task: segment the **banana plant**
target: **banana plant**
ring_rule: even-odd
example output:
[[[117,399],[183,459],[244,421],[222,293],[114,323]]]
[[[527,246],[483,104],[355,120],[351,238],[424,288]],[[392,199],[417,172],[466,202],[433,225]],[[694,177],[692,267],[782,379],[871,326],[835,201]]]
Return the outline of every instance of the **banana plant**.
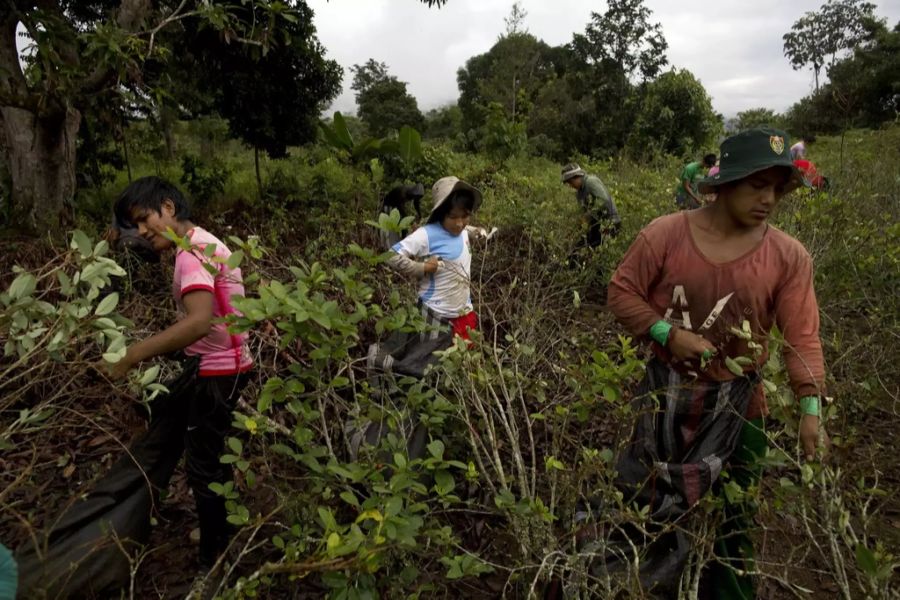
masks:
[[[398,156],[402,162],[408,165],[414,164],[422,157],[421,136],[414,128],[407,126],[401,127],[396,138],[391,137],[379,138],[367,138],[358,143],[354,140],[340,111],[334,113],[333,123],[331,125],[321,122],[320,127],[323,134],[324,141],[333,148],[346,152],[353,163],[360,163],[373,158],[383,158],[387,156]]]

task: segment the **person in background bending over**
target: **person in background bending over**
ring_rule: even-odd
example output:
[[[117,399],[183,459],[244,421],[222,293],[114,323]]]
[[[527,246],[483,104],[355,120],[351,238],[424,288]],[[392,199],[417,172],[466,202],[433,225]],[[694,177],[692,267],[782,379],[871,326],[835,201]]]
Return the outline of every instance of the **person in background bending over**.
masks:
[[[581,247],[595,248],[601,245],[604,236],[614,237],[618,232],[621,226],[621,221],[613,198],[603,183],[597,176],[589,175],[576,163],[571,163],[562,168],[561,175],[561,181],[576,190],[576,198],[583,211],[588,226]]]
[[[679,184],[675,194],[675,201],[677,206],[682,209],[693,209],[698,208],[703,204],[700,193],[697,188],[697,182],[704,177],[704,169],[711,169],[716,166],[717,159],[715,154],[708,154],[704,156],[702,161],[696,161],[686,164],[682,171],[679,180]]]
[[[794,144],[790,147],[790,155],[792,160],[803,160],[807,158],[807,146],[812,144],[816,141],[816,137],[813,135],[806,135],[800,137],[799,141]]]
[[[378,213],[390,214],[396,208],[402,218],[413,215],[409,205],[411,201],[416,220],[422,219],[420,202],[424,194],[424,187],[420,182],[412,185],[397,185],[384,196]],[[384,249],[389,250],[409,233],[408,229],[397,233],[382,230],[380,234]]]

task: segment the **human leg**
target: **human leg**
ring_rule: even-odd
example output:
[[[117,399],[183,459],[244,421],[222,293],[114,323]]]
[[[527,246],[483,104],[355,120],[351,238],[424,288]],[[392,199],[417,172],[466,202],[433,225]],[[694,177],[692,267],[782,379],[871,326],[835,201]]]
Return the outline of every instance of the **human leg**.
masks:
[[[725,600],[749,600],[755,598],[755,581],[751,574],[755,569],[755,553],[749,533],[754,525],[754,518],[758,507],[755,499],[746,494],[732,503],[723,492],[725,521],[719,527],[714,545],[715,560],[704,577],[701,597],[715,598]],[[730,460],[729,470],[731,481],[736,482],[745,493],[758,484],[763,470],[758,460],[765,455],[767,444],[763,418],[747,421],[741,431],[737,447]]]
[[[239,395],[247,380],[246,374],[232,376],[202,377],[197,379],[196,393],[191,399],[188,409],[188,423],[185,435],[185,462],[188,481],[195,498],[200,528],[200,561],[205,565],[211,565],[227,544],[229,537],[224,498],[209,490],[209,484],[215,482],[222,483],[231,479],[231,471],[219,459],[224,449],[224,439],[231,425],[232,413]]]

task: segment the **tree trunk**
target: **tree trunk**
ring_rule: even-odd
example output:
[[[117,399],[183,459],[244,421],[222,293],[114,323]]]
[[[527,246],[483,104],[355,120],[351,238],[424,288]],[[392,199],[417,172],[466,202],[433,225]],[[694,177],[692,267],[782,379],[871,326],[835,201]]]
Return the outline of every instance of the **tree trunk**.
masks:
[[[257,181],[258,189],[258,199],[261,201],[263,198],[263,186],[261,176],[259,158],[259,150],[256,146],[254,148],[255,172]]]
[[[176,142],[174,134],[174,123],[176,119],[175,111],[169,107],[162,105],[159,110],[159,115],[160,123],[166,146],[166,160],[170,162],[174,161],[176,152]]]
[[[76,165],[76,139],[81,120],[81,113],[70,107],[65,113],[52,117],[40,117],[27,110],[5,106],[0,108],[2,116],[2,136],[8,158],[9,173],[11,181],[11,224],[30,234],[41,235],[60,232],[65,226],[71,223],[71,211],[76,185],[75,173]]]

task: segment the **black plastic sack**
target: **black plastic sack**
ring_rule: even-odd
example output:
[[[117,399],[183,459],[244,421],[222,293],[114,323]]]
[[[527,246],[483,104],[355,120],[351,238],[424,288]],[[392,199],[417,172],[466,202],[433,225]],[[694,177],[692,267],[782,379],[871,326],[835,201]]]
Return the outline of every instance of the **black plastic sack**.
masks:
[[[74,501],[53,524],[51,530],[36,543],[27,543],[16,552],[19,569],[19,598],[54,598],[89,597],[106,590],[122,587],[129,582],[131,574],[130,558],[149,538],[151,517],[159,502],[159,491],[166,487],[183,452],[186,413],[182,396],[190,390],[197,375],[199,361],[195,358],[186,361],[181,375],[167,384],[169,393],[156,399],[152,405],[153,414],[148,429],[92,488],[86,495]]]

